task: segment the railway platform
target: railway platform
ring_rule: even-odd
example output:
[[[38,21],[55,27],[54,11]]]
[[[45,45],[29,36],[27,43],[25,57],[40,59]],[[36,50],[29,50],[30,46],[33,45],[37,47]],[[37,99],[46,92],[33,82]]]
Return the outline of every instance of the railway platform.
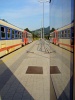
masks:
[[[71,71],[70,66],[67,62],[69,61],[69,58],[66,63],[65,60],[64,62],[62,61],[63,59],[64,61],[63,56],[66,60],[67,58],[66,56],[65,58],[65,52],[67,56],[70,56],[70,54],[67,54],[67,52],[63,50],[64,53],[62,58],[61,55],[61,49],[62,51],[61,47],[58,52],[57,46],[55,51],[54,46],[51,45],[47,42],[42,40],[38,40],[31,43],[32,44],[27,45],[12,53],[0,59],[0,96],[1,100],[55,100],[59,99],[60,100],[60,96],[63,95],[63,92],[65,89],[66,88],[68,88],[67,85],[69,81],[70,77],[70,73]],[[53,66],[57,66],[58,68],[58,72],[56,67],[55,70],[57,71],[51,71]],[[68,97],[69,97],[69,93],[67,94],[68,89],[66,89],[65,96]],[[64,100],[66,100],[65,98]]]

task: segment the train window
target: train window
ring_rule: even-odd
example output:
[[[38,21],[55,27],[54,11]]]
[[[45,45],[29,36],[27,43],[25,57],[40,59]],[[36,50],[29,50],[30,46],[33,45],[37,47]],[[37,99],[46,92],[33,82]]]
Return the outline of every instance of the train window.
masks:
[[[22,39],[21,32],[18,32],[18,36],[19,40],[21,37]]]
[[[62,38],[62,31],[60,31],[60,38]]]
[[[74,27],[72,27],[71,30],[71,38],[74,38]]]
[[[22,33],[20,31],[20,40],[22,37]]]
[[[12,31],[12,39],[16,38],[15,37],[15,33],[13,29]]]
[[[62,38],[64,38],[64,31],[62,31]]]
[[[68,29],[68,33],[70,33],[70,29]]]
[[[20,32],[18,32],[18,40],[20,37]]]
[[[7,38],[10,39],[10,29],[8,27],[7,32]]]
[[[67,33],[67,30],[63,31],[66,33]]]
[[[1,27],[1,39],[5,39],[6,38],[5,29],[4,27]]]
[[[23,31],[22,33],[22,39],[23,37]]]
[[[58,31],[58,39],[60,37],[60,33]]]
[[[4,32],[4,27],[1,27],[1,31]]]
[[[59,30],[59,38],[61,38],[61,32]]]
[[[74,33],[74,27],[71,28],[71,33]]]
[[[20,37],[21,33],[19,31],[19,38],[21,38],[21,35]]]
[[[20,32],[18,30],[18,39],[20,39]]]
[[[59,36],[61,39],[61,31],[59,31]]]
[[[20,37],[20,31],[19,33],[19,39]]]
[[[70,34],[71,30],[69,29],[68,28],[67,33],[68,38],[70,38]]]
[[[64,32],[64,36],[66,39],[67,34],[67,30],[65,30]]]
[[[15,38],[18,38],[18,33],[19,32],[15,31]]]

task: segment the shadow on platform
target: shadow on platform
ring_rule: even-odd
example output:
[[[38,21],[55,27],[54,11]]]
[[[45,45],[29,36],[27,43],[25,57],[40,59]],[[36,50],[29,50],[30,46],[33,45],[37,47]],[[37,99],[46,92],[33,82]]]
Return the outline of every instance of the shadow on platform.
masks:
[[[72,80],[73,76],[68,83],[64,90],[57,100],[73,100],[72,95]]]
[[[14,75],[4,62],[1,60],[0,59],[1,64],[0,65],[0,100],[34,100],[34,99],[26,89],[21,83]]]

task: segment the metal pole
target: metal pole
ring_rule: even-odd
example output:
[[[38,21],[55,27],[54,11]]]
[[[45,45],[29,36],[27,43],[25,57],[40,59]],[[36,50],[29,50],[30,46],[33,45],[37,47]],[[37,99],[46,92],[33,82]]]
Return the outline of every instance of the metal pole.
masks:
[[[42,38],[42,19],[41,21],[41,40]]]
[[[48,0],[48,1],[42,1],[42,0],[39,0],[39,2],[43,3],[43,34],[42,37],[44,39],[44,3],[47,2],[51,3],[51,0]],[[49,10],[49,13],[50,13],[50,10]],[[49,23],[50,23],[50,20]],[[49,15],[50,15],[50,14]],[[50,16],[49,16],[50,17]]]
[[[44,1],[43,3],[43,40],[44,38]]]
[[[50,14],[51,10],[50,1],[49,4],[49,25],[50,27],[50,22],[51,22],[50,18]]]

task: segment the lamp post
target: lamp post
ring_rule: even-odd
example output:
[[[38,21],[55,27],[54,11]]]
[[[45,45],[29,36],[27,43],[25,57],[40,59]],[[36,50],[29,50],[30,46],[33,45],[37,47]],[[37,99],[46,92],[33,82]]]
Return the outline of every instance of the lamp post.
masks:
[[[44,38],[44,4],[45,2],[49,2],[49,0],[39,0],[40,3],[43,3],[43,40]]]
[[[43,3],[43,39],[44,39],[44,4],[45,2],[49,2],[49,5],[51,3],[51,0],[39,0],[40,3]],[[49,17],[50,17],[50,10],[49,10]],[[49,24],[50,24],[50,20],[49,20]],[[50,19],[50,18],[49,18]]]
[[[42,19],[41,21],[41,40],[42,38]]]
[[[51,0],[49,0],[49,27],[50,25],[50,21],[51,23],[50,18],[50,13],[51,7],[50,9],[51,5],[50,7]]]

